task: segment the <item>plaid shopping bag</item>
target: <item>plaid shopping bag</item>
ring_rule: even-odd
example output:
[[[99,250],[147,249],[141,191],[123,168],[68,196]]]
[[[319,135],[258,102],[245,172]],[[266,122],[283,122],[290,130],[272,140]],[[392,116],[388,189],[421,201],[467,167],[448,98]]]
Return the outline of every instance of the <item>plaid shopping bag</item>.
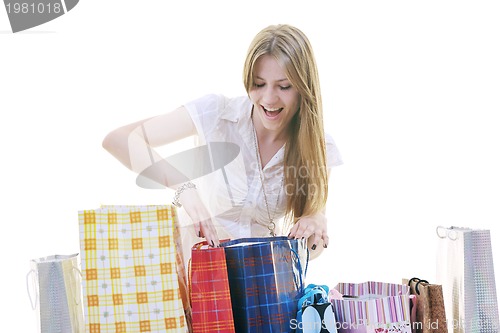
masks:
[[[254,333],[258,332],[287,333],[291,331],[291,326],[297,314],[297,303],[303,292],[304,288],[303,283],[306,273],[308,257],[306,242],[302,240],[289,239],[285,237],[268,237],[264,238],[244,238],[221,243],[225,250],[235,328],[238,333],[250,332]]]
[[[338,333],[411,333],[410,306],[410,302],[409,287],[405,285],[369,281],[361,284],[349,283],[340,283],[334,288],[344,297],[341,299],[336,298],[330,299],[336,318]]]
[[[226,262],[226,258],[224,248],[220,247],[209,247],[206,242],[201,242],[192,246],[192,252],[190,272],[190,290],[192,311],[193,327],[193,333],[212,333],[216,332],[225,333],[234,333],[235,331],[229,284]]]
[[[103,206],[99,209],[79,211],[81,259],[86,332],[93,333],[157,332],[188,332],[189,313],[183,264],[180,251],[181,247],[176,245],[177,223],[176,211],[172,206]]]

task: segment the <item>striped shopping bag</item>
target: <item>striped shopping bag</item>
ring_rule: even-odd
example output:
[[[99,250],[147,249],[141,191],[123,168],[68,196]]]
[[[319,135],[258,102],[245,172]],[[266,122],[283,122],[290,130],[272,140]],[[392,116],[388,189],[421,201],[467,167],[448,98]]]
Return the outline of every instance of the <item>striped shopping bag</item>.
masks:
[[[395,333],[411,333],[410,313],[409,304],[410,300],[409,287],[405,285],[369,281],[361,284],[349,283],[339,283],[334,289],[338,291],[344,297],[341,299],[330,299],[336,318],[338,333],[359,333],[371,332],[384,333],[388,332]]]
[[[192,246],[192,253],[190,269],[190,291],[192,311],[193,327],[193,333],[235,333],[232,308],[225,254],[224,248],[220,247],[209,247],[206,242],[201,242]]]
[[[264,332],[281,333],[290,332],[297,313],[297,303],[303,293],[304,288],[303,283],[307,269],[308,255],[307,245],[305,240],[288,239],[287,237],[268,237],[264,238],[244,238],[221,243],[221,245],[225,250],[235,328],[237,333],[257,333]]]
[[[188,332],[190,313],[181,249],[177,225],[176,207],[166,206],[103,206],[97,209],[79,211],[81,259],[86,333],[166,332],[177,333]]]

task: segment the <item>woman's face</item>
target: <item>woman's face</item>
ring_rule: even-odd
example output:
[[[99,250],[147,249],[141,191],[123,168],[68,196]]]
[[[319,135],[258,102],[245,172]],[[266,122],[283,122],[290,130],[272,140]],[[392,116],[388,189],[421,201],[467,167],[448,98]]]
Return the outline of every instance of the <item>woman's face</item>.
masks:
[[[278,136],[284,135],[288,126],[299,107],[299,94],[295,87],[292,86],[285,73],[274,57],[270,55],[262,55],[256,62],[254,68],[254,86],[250,89],[249,94],[254,106],[253,110],[254,120],[262,124],[264,128],[271,131],[275,131]]]

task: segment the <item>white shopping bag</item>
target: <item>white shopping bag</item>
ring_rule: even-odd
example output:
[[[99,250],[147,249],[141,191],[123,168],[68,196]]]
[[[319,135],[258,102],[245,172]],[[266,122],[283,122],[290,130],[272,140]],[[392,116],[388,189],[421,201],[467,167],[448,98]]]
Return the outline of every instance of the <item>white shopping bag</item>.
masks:
[[[484,230],[455,227],[446,228],[441,226],[437,228],[438,240],[437,267],[437,283],[442,285],[448,328],[449,332],[460,333],[499,333],[499,323],[497,297],[490,234],[490,230]]]
[[[84,325],[81,280],[81,275],[78,265],[78,254],[70,255],[55,255],[31,260],[31,269],[27,276],[27,286],[31,304],[34,310],[38,309],[37,313],[39,321],[39,331],[42,333],[83,333],[85,329]]]

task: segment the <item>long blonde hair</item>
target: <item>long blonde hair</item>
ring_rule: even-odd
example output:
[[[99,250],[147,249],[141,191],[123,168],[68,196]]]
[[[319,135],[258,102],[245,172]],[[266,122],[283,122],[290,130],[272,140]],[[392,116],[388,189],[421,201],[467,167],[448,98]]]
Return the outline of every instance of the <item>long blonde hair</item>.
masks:
[[[302,31],[290,25],[273,25],[262,30],[256,35],[249,48],[244,66],[243,79],[245,88],[248,94],[254,85],[254,67],[257,60],[264,55],[271,55],[276,59],[283,69],[288,79],[300,94],[300,108],[290,123],[289,134],[285,147],[284,168],[284,182],[287,196],[286,211],[286,221],[293,223],[302,216],[315,214],[325,207],[328,194],[328,179],[326,163],[326,152],[320,86],[317,68],[312,48],[308,39]]]

